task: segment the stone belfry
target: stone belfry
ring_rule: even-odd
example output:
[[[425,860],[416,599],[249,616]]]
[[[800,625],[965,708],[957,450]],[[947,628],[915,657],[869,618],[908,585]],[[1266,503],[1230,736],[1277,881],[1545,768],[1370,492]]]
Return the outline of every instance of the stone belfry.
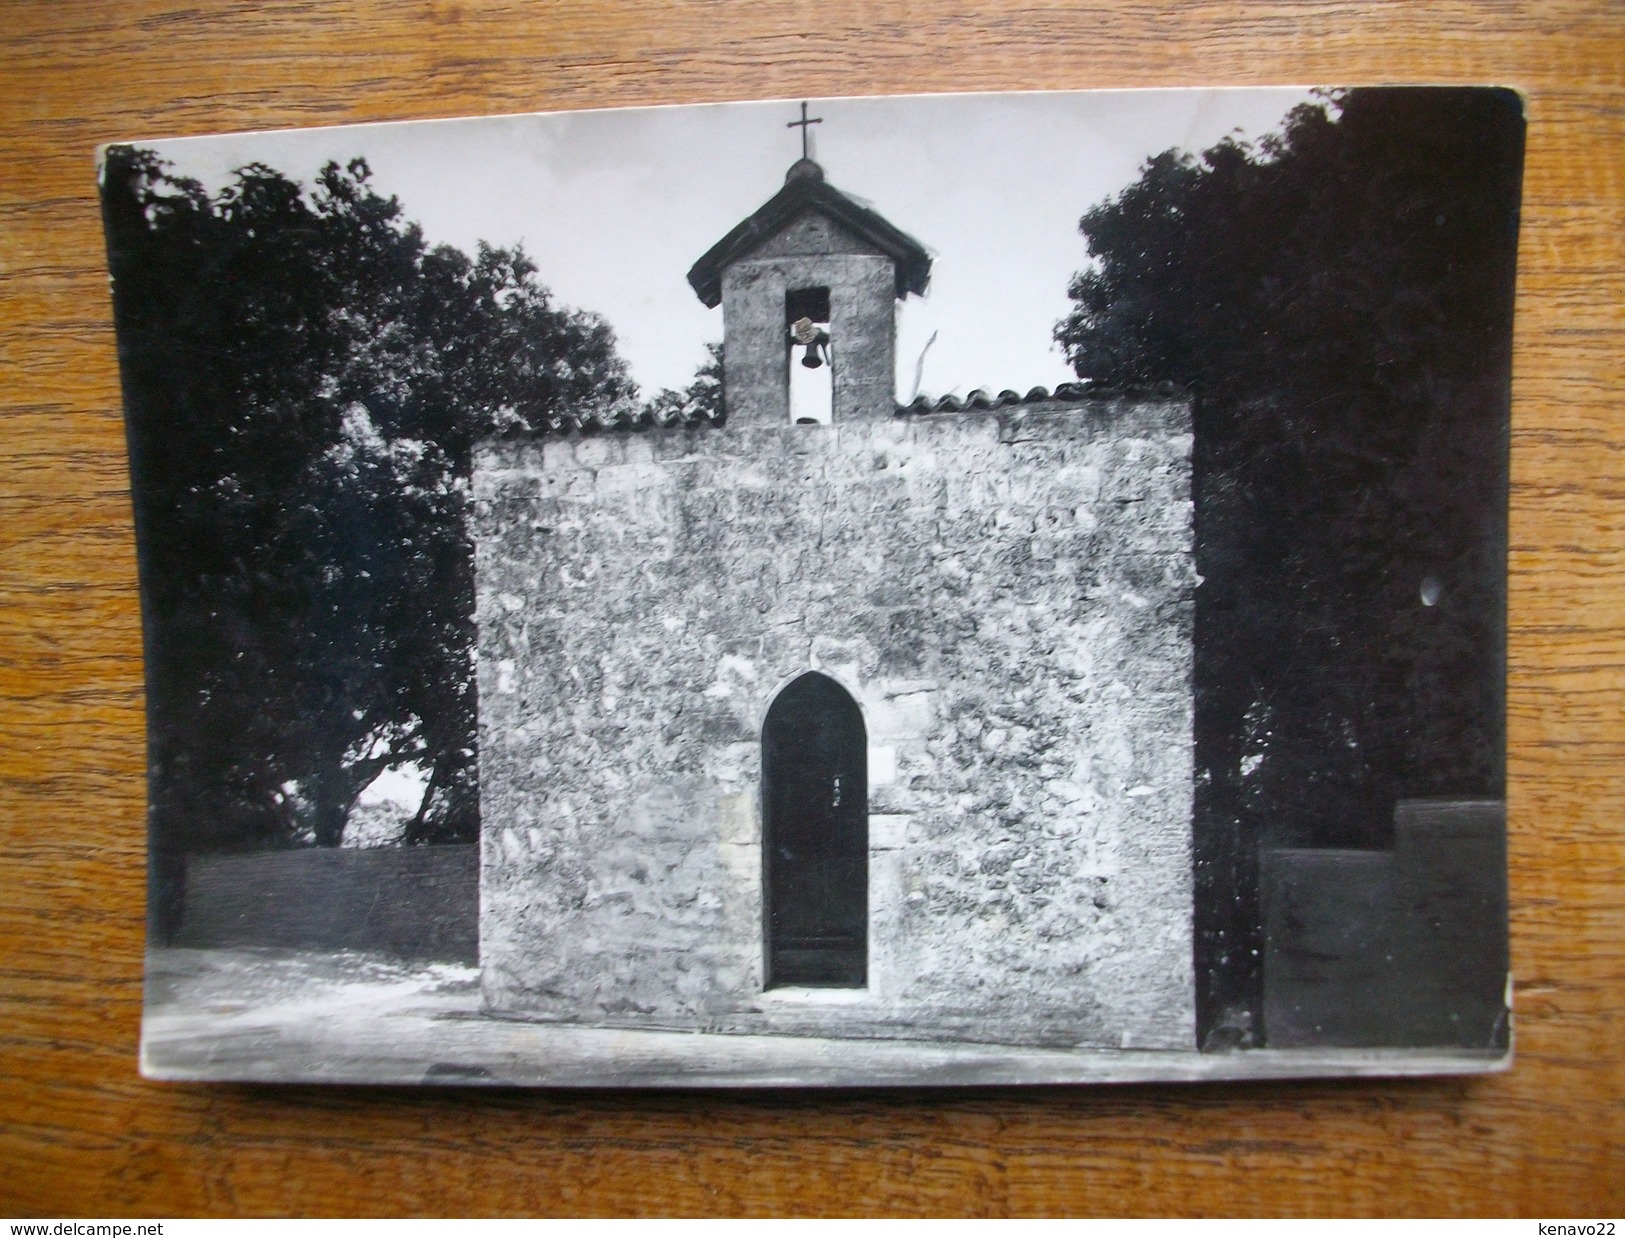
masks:
[[[830,418],[836,423],[891,417],[895,412],[894,385],[897,300],[925,293],[932,259],[920,243],[826,182],[823,170],[808,154],[805,110],[802,106],[803,149],[803,156],[790,167],[781,190],[719,241],[689,270],[688,281],[705,305],[723,307],[725,400],[730,423],[749,426],[781,425],[790,422],[792,366],[803,363],[808,347],[834,371]]]

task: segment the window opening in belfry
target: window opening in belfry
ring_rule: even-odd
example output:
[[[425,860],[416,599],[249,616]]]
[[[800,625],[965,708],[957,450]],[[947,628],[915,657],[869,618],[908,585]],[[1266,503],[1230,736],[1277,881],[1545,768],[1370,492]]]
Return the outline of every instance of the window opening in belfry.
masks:
[[[785,315],[791,422],[797,425],[830,425],[833,419],[833,357],[829,330],[830,316],[830,294],[827,286],[789,290],[786,294]]]
[[[867,738],[861,710],[851,696],[829,677],[809,671],[783,689],[769,710],[763,729],[763,817],[767,986],[866,987],[868,899]]]

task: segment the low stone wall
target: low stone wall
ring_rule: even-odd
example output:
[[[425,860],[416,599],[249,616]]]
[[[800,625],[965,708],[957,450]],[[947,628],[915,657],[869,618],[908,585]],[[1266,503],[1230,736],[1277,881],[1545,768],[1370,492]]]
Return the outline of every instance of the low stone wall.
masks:
[[[484,859],[481,957],[492,1008],[589,1023],[836,1035],[941,1036],[1195,1049],[1191,947],[1191,530],[1189,405],[1180,400],[1104,400],[897,417],[825,427],[688,427],[484,445],[475,466]],[[867,988],[810,992],[763,989],[761,723],[781,688],[810,669],[836,680],[861,708],[869,747],[869,959]]]
[[[181,924],[172,944],[187,947],[259,947],[376,951],[404,958],[476,963],[478,959],[478,848],[473,845],[362,849],[313,848],[237,855],[203,855],[188,857]]]
[[[1265,932],[1265,1033],[1269,1047],[1402,1046],[1504,1047],[1509,1037],[1504,985],[1508,966],[1504,804],[1498,801],[1403,800],[1396,808],[1394,848],[1388,851],[1282,849],[1265,852],[1262,873]]]

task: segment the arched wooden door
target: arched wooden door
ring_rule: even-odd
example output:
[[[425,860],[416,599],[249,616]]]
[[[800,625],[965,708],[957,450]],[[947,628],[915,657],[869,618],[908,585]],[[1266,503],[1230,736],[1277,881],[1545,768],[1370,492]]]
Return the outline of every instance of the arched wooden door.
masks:
[[[807,673],[789,684],[771,705],[763,730],[764,844],[768,986],[863,987],[866,983],[867,933],[867,808],[866,733],[860,708],[840,685],[822,674]]]

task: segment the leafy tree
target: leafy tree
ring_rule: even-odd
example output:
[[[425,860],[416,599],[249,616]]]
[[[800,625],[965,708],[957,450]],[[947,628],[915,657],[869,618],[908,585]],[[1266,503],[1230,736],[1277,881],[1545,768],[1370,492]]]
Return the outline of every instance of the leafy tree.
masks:
[[[1256,860],[1261,845],[1378,846],[1388,842],[1396,799],[1424,795],[1503,796],[1503,675],[1509,351],[1523,124],[1519,101],[1508,92],[1446,89],[1352,90],[1293,111],[1280,134],[1252,146],[1226,139],[1197,158],[1172,150],[1150,159],[1137,182],[1080,221],[1094,261],[1070,286],[1075,308],[1055,332],[1079,376],[1107,386],[1173,381],[1194,392],[1197,545],[1196,708],[1199,1023],[1209,1043],[1258,1041],[1262,946]]]
[[[374,192],[363,160],[324,168],[309,192],[270,168],[250,164],[217,194],[170,174],[149,151],[110,149],[103,188],[132,461],[146,623],[154,846],[159,855],[312,842],[336,846],[357,795],[383,769],[413,761],[430,770],[425,796],[406,836],[412,843],[470,839],[477,828],[471,550],[464,527],[473,442],[482,434],[547,428],[565,409],[613,414],[637,396],[605,322],[555,305],[523,253],[481,247],[475,256],[428,246],[396,202]]]
[[[707,344],[707,359],[697,370],[694,378],[684,390],[664,389],[647,402],[645,414],[659,423],[665,424],[678,420],[702,419],[720,421],[724,415],[723,347],[719,342]]]

